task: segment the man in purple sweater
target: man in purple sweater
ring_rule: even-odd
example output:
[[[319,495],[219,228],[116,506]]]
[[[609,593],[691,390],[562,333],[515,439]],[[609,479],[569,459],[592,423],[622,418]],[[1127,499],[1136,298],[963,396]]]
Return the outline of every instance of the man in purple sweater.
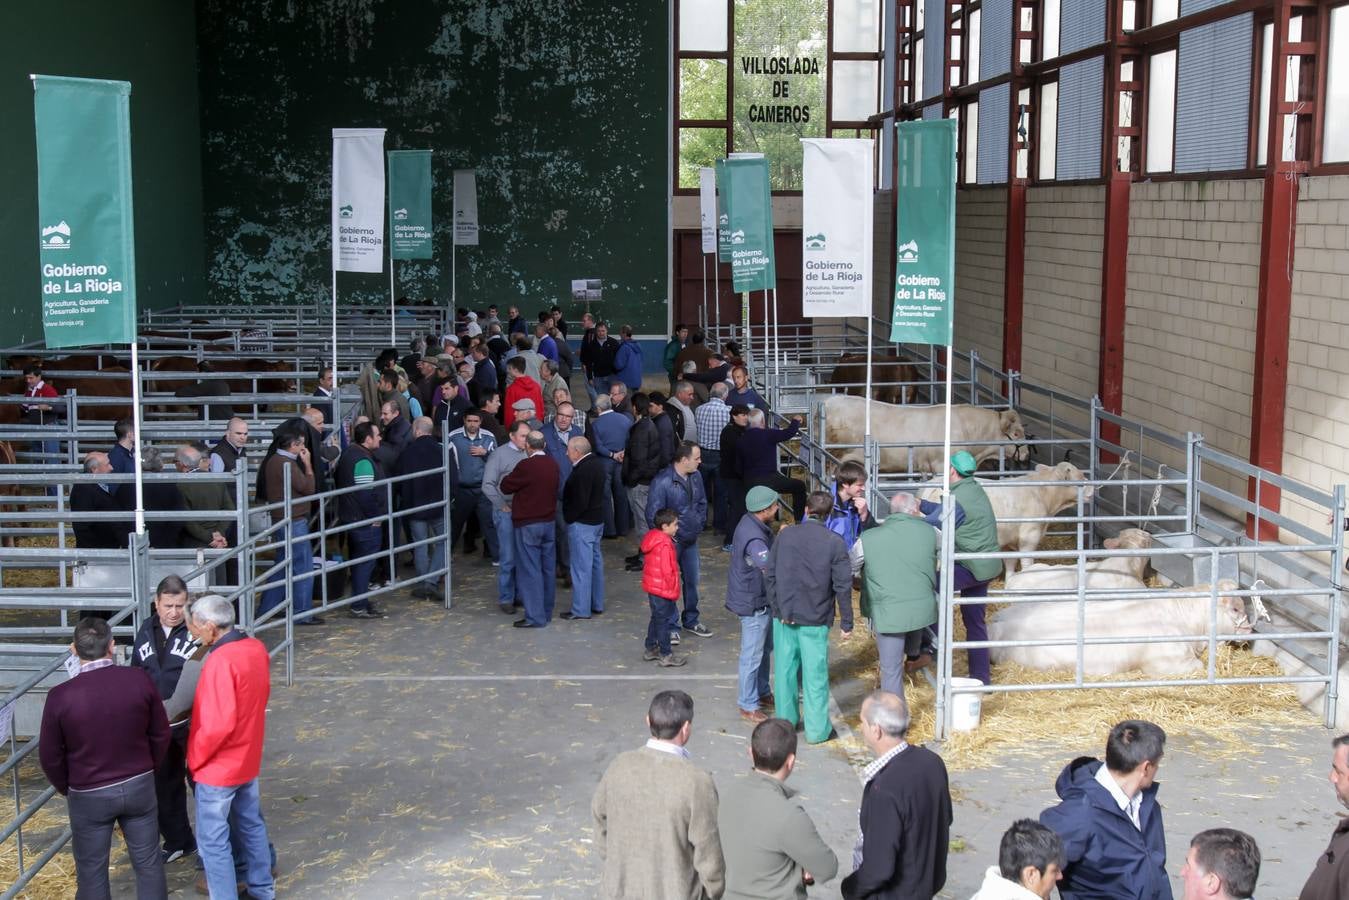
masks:
[[[171,735],[163,703],[150,679],[142,669],[115,666],[111,629],[106,621],[86,616],[76,625],[72,650],[80,662],[79,675],[49,691],[40,724],[39,764],[55,789],[67,798],[79,897],[111,897],[108,876],[111,834],[114,824],[120,825],[136,876],[138,898],[164,898],[167,888],[160,848],[154,772],[165,757]]]

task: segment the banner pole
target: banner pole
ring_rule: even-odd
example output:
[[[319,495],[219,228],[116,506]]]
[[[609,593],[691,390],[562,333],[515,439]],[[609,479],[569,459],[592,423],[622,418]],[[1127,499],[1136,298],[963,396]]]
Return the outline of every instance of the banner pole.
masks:
[[[719,268],[720,264],[719,259],[714,258],[713,265],[715,300],[715,324],[718,334],[719,341],[721,340],[720,311],[719,278]]]
[[[873,351],[872,346],[873,316],[867,315],[866,341],[867,343],[866,352],[865,388],[866,403],[864,409],[864,432],[865,438],[869,443],[871,436],[871,405],[873,393],[872,385],[873,379]],[[903,396],[901,387],[901,397]]]
[[[702,256],[702,293],[701,326],[702,330],[706,331],[708,323],[707,300],[708,300],[707,289],[707,255],[705,252]]]
[[[389,259],[390,271],[390,347],[397,346],[396,331],[396,319],[395,296],[396,292],[395,283],[395,265],[392,253],[392,234],[390,240],[390,255]]]
[[[134,469],[135,521],[136,534],[143,534],[145,530],[143,487],[143,476],[141,456],[141,377],[138,353],[138,338],[134,333],[130,345],[132,374],[132,397],[133,431],[135,435],[135,448],[133,460]]]
[[[763,353],[763,363],[761,367],[761,372],[765,378],[769,376],[771,360],[770,355],[769,338],[770,316],[768,291],[765,287],[763,291],[764,319],[763,325],[764,335],[762,351]]]
[[[459,207],[457,197],[458,175],[457,170],[452,173],[452,201],[451,224],[450,232],[452,253],[451,296],[450,321],[453,322],[457,309],[457,243],[458,213]]]
[[[451,313],[455,313],[457,309],[457,244],[452,233],[452,292]]]
[[[773,347],[773,359],[774,379],[775,383],[780,383],[780,362],[779,329],[780,325],[777,294],[776,287],[772,288],[773,306],[773,329],[772,333]]]

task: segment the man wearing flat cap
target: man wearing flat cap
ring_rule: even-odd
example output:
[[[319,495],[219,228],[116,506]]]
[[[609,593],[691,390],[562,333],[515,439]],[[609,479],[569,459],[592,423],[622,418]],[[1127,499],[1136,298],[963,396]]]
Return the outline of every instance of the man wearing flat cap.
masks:
[[[772,648],[771,613],[764,583],[764,572],[767,566],[773,535],[769,524],[778,513],[780,497],[768,486],[756,486],[749,491],[745,499],[746,513],[734,527],[728,577],[726,607],[740,618],[741,636],[737,701],[741,718],[756,725],[769,717],[760,707],[774,704],[770,686],[770,660]]]

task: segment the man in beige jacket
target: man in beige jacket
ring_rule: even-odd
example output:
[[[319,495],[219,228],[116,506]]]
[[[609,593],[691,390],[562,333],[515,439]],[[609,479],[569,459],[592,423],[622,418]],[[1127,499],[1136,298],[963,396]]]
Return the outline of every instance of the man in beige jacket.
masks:
[[[643,748],[624,752],[614,759],[604,774],[592,800],[597,845],[604,864],[599,895],[616,900],[698,900],[722,898],[725,885],[725,866],[717,827],[718,795],[711,775],[692,764],[687,749],[693,715],[693,699],[684,691],[670,690],[655,695],[646,718],[652,736]]]

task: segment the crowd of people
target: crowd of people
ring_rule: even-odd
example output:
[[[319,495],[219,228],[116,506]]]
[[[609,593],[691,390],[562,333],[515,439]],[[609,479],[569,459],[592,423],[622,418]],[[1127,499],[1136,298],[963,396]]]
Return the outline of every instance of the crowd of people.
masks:
[[[771,717],[756,724],[749,743],[750,775],[718,782],[694,763],[690,749],[695,704],[686,692],[666,689],[653,697],[646,718],[650,736],[643,747],[620,753],[607,768],[592,797],[591,809],[602,866],[600,897],[769,900],[807,897],[807,886],[826,883],[846,871],[839,888],[845,900],[930,900],[946,886],[953,810],[946,767],[937,753],[907,742],[910,718],[904,697],[879,689],[861,704],[860,736],[875,758],[863,771],[864,786],[852,856],[843,866],[787,783],[797,763],[797,730],[790,721]],[[1157,774],[1164,758],[1166,735],[1156,723],[1126,719],[1109,730],[1103,759],[1081,756],[1065,766],[1055,786],[1060,801],[1033,818],[1018,819],[1002,834],[997,856],[971,900],[1049,900],[1056,890],[1063,900],[1172,900]],[[1255,840],[1242,830],[1219,826],[1194,835],[1179,869],[1183,900],[1251,900],[1259,877],[1262,856]],[[1298,895],[1299,900],[1343,899],[1349,879],[1349,820],[1342,820]],[[1349,734],[1333,739],[1330,779],[1340,803],[1349,807]]]

